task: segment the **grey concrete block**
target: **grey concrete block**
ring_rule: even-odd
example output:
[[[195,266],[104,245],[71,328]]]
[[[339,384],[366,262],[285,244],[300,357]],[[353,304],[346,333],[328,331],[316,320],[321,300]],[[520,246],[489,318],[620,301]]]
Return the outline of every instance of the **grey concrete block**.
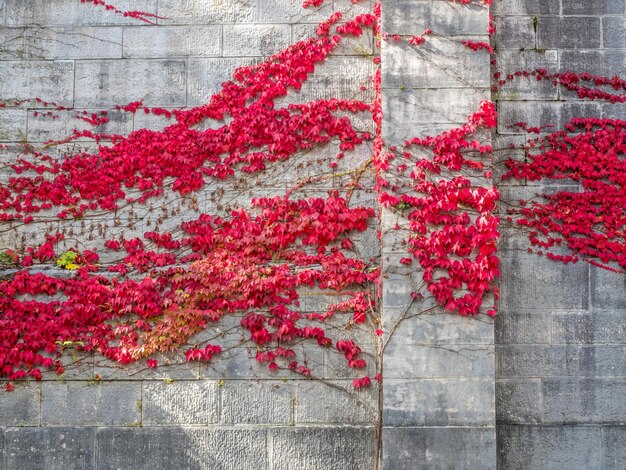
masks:
[[[614,75],[623,75],[626,68],[623,58],[623,51],[609,50],[600,51],[596,50],[564,50],[559,52],[560,60],[560,70],[564,71],[589,72],[598,75],[610,77]]]
[[[511,344],[549,344],[551,340],[551,333],[552,321],[550,313],[539,314],[525,313],[518,314],[514,312],[498,312],[495,318],[495,343],[504,345]]]
[[[449,377],[451,378],[417,380],[413,379],[386,379],[384,387],[384,404],[383,417],[385,426],[493,426],[495,422],[495,395],[493,378],[477,379]]]
[[[148,58],[181,57],[189,56],[204,57],[219,56],[221,52],[221,45],[222,27],[217,25],[195,25],[193,26],[177,26],[157,27],[147,26],[129,27],[124,29],[123,54],[124,58]]]
[[[6,0],[7,16],[6,21],[7,25],[69,25],[73,26],[84,25],[115,25],[136,23],[138,20],[108,11],[103,7],[81,2],[75,2],[71,0]],[[146,0],[141,3],[141,11],[156,14],[158,0]],[[132,0],[120,0],[114,5],[122,10],[137,10],[138,4]]]
[[[238,0],[231,2],[214,1],[210,2],[203,0],[186,0],[184,3],[179,0],[159,0],[159,15],[165,17],[166,24],[199,24],[234,23],[251,22],[255,20],[257,12],[256,0]]]
[[[428,313],[419,315],[404,321],[407,327],[399,328],[394,333],[392,341],[394,343],[407,345],[411,344],[438,345],[445,347],[450,345],[469,344],[478,347],[482,345],[492,345],[494,341],[494,326],[493,319],[487,316],[479,315],[472,317],[464,317],[457,314],[447,313]],[[385,320],[391,314],[396,313],[385,308],[384,314]],[[384,324],[388,332],[394,322]]]
[[[118,27],[69,27],[43,28],[29,28],[25,34],[25,44],[26,56],[30,59],[95,59],[122,58],[122,29]]]
[[[626,46],[626,19],[622,17],[602,17],[603,39],[603,48],[609,48],[624,49]]]
[[[208,103],[212,95],[220,91],[222,83],[231,80],[235,69],[244,66],[251,65],[257,61],[253,58],[203,59],[190,58],[188,61],[188,85],[187,98],[189,106],[195,106]]]
[[[223,52],[224,56],[268,56],[278,52],[282,49],[288,46],[291,42],[291,30],[289,26],[285,25],[225,25],[223,31]]]
[[[404,141],[413,137],[421,137],[438,135],[461,125],[467,121],[467,117],[477,110],[479,102],[487,98],[490,94],[487,90],[450,88],[451,89],[421,89],[415,90],[387,89],[383,90],[383,137],[388,145],[401,145]],[[452,101],[457,104],[452,107],[446,105]]]
[[[506,16],[497,18],[496,23],[496,30],[495,43],[499,51],[503,49],[531,49],[535,47],[535,33],[533,17],[529,16]]]
[[[5,61],[0,69],[0,96],[6,99],[12,99],[23,100],[38,97],[45,101],[53,101],[59,104],[69,106],[73,105],[74,79],[74,61],[39,61],[27,62]]]
[[[614,273],[607,270],[596,268],[590,270],[591,304],[594,309],[626,309],[626,277],[622,274]]]
[[[581,347],[579,351],[579,361],[580,375],[587,377],[626,377],[626,346],[589,346]]]
[[[496,347],[496,356],[498,377],[539,377],[562,376],[575,376],[578,371],[578,348],[574,346],[532,345],[502,345]]]
[[[405,345],[392,340],[386,349],[384,357],[385,365],[385,379],[405,378],[472,377],[492,377],[495,371],[494,366],[494,353],[493,346],[487,345],[460,344],[456,345]]]
[[[601,428],[585,426],[532,426],[502,425],[497,428],[498,456],[498,468],[541,469],[549,470],[558,469],[581,469],[598,470],[602,468]]]
[[[41,388],[39,383],[29,383],[16,387],[12,393],[4,393],[0,402],[0,427],[9,426],[38,426],[40,423],[40,414]],[[3,389],[4,382],[0,385]]]
[[[94,468],[94,428],[76,428],[52,427],[50,428],[7,428],[4,433],[6,442],[5,464],[7,469],[37,468],[56,469],[68,468],[89,470]]]
[[[492,3],[491,11],[495,16],[504,15],[558,15],[560,12],[560,0],[517,0],[505,1],[497,0]]]
[[[219,429],[172,427],[160,428],[99,428],[96,435],[97,468],[102,470],[129,468],[147,470],[169,470],[174,468],[195,469],[246,470],[268,470],[267,454],[266,431],[258,429]]]
[[[73,382],[63,383],[45,382],[42,387],[41,421],[43,425],[61,426],[80,425],[130,425],[140,423],[141,417],[141,382],[115,382],[90,384],[83,382]]]
[[[412,427],[410,428],[383,428],[383,469],[388,470],[420,470],[466,468],[496,469],[496,435],[494,427],[482,427],[450,428],[436,427],[428,428]]]
[[[146,106],[181,106],[185,104],[186,98],[186,63],[182,60],[156,60],[134,59],[130,60],[77,61],[76,66],[76,81],[75,106],[80,107],[111,106],[117,104],[125,104],[132,101],[143,100]]]
[[[541,422],[541,380],[537,379],[533,380],[504,379],[496,380],[496,422],[499,424],[535,424]]]
[[[177,381],[173,383],[163,382],[144,382],[142,400],[142,421],[144,425],[164,425],[203,424],[216,423],[218,419],[218,389],[217,382],[211,381]]]
[[[221,388],[222,398],[222,407],[220,421],[226,424],[292,424],[294,419],[293,414],[295,399],[295,387],[293,383],[277,381],[226,381]],[[251,407],[241,405],[245,402],[255,404]]]
[[[435,37],[428,37],[427,42],[418,46],[413,46],[403,41],[397,43],[390,41],[383,46],[381,63],[382,77],[382,82],[385,88],[448,88],[489,87],[489,55],[486,51],[482,52],[473,52],[461,43],[447,38]]]
[[[562,15],[595,15],[618,14],[624,14],[626,6],[625,0],[597,0],[593,2],[586,2],[583,0],[564,0],[563,2]]]
[[[626,426],[602,426],[602,432],[603,467],[604,468],[618,469],[622,470],[626,469],[626,446],[623,445],[626,438]]]
[[[271,455],[273,470],[314,469],[337,470],[363,468],[373,468],[376,456],[376,444],[374,428],[337,427],[313,428],[296,428],[291,429],[275,428],[270,431],[268,437],[272,451]]]
[[[588,307],[588,265],[582,264],[562,266],[561,264],[535,255],[517,252],[509,252],[501,256],[501,269],[503,282],[501,286],[501,299],[500,308],[507,311],[560,308],[561,309],[583,309]],[[516,280],[508,283],[507,279]]]
[[[537,47],[543,49],[557,48],[570,49],[598,49],[601,45],[601,23],[599,17],[541,17],[538,22],[537,31]],[[581,34],[582,30],[586,34]]]
[[[567,313],[555,313],[551,315],[552,323],[552,344],[593,344],[596,333],[596,320],[595,315],[582,312],[569,312]]]
[[[382,20],[382,30],[392,34],[417,35],[429,27],[436,33],[446,36],[471,35],[481,35],[487,33],[488,21],[488,10],[484,6],[472,4],[465,5],[457,4],[443,0],[426,1],[402,0],[389,0],[385,2]]]
[[[327,19],[332,13],[332,5],[327,2],[318,7],[310,8],[302,8],[302,2],[299,0],[258,0],[258,21],[262,23],[288,23],[311,22],[318,23]]]
[[[56,118],[42,113],[41,111],[28,111],[28,142],[44,142],[52,140],[62,140],[72,135],[74,130],[90,130],[97,133],[125,135],[129,134],[132,130],[133,120],[133,115],[122,111],[113,110],[108,112],[107,117],[110,122],[97,126],[93,126],[81,118],[83,116],[82,111],[72,112],[61,112],[55,113]],[[86,117],[90,117],[92,113],[98,114],[98,110],[87,110],[88,114]],[[78,140],[89,140],[86,138],[82,138]]]
[[[18,142],[23,141],[26,137],[27,112],[23,109],[0,109],[0,142]]]
[[[574,423],[614,423],[619,424],[623,422],[626,415],[626,379],[543,379],[543,422],[558,424],[565,422]]]
[[[355,391],[351,381],[334,381],[329,384],[316,381],[297,381],[297,397],[295,407],[295,418],[296,424],[336,424],[340,425],[353,424],[373,425],[377,414],[378,407],[377,386],[363,391]]]

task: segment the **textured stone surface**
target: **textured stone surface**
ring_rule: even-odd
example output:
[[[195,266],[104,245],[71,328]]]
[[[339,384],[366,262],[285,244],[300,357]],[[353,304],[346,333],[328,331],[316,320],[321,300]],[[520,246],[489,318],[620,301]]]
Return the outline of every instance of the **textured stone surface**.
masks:
[[[109,470],[127,468],[140,469],[169,470],[174,468],[236,470],[268,470],[266,431],[259,429],[219,429],[170,427],[160,428],[99,428],[96,435],[97,470]]]
[[[142,420],[144,425],[181,425],[186,424],[205,425],[218,422],[218,390],[217,383],[213,381],[201,381],[197,382],[185,381],[177,381],[173,383],[161,382],[145,382],[143,386],[142,403]]]
[[[80,61],[76,63],[76,82],[75,105],[79,107],[123,105],[132,101],[143,100],[145,105],[156,106],[183,106],[186,101],[186,64],[183,60],[170,59],[166,60],[101,61]]]
[[[211,25],[204,25],[200,26],[170,26],[166,28],[155,28],[150,26],[140,27],[130,27],[125,29],[123,38],[124,42],[123,54],[124,58],[154,58],[188,56],[218,56],[221,52],[221,26]]]
[[[75,425],[79,426],[92,425],[129,425],[141,423],[141,383],[137,382],[133,383],[117,382],[99,383],[71,382],[63,383],[45,382],[42,387],[41,419],[42,425],[55,426],[66,426]]]
[[[274,429],[270,431],[268,437],[272,448],[271,458],[273,470],[312,469],[321,469],[336,470],[361,468],[366,469],[373,468],[376,445],[374,429],[344,427],[310,428],[295,428],[291,429]]]
[[[458,468],[496,469],[495,442],[495,428],[453,428],[435,427],[425,428],[408,428],[391,428],[385,430],[385,440],[386,444],[383,450],[383,464],[385,469],[392,470],[416,470]]]
[[[497,428],[498,448],[498,468],[564,469],[586,469],[593,470],[612,467],[602,467],[601,427],[575,426],[526,426],[502,425]]]
[[[495,418],[494,399],[494,386],[493,377],[473,379],[467,378],[450,377],[437,379],[389,379],[385,381],[384,394],[384,422],[386,426],[488,426],[493,425]]]
[[[0,402],[0,427],[17,426],[38,426],[40,423],[40,413],[41,391],[39,384],[31,384],[18,387],[16,393],[4,393]],[[0,387],[3,387],[4,383],[0,383]]]
[[[73,105],[74,81],[74,61],[56,61],[52,62],[44,61],[23,62],[13,61],[2,62],[0,70],[0,96],[6,99],[30,99],[38,97],[46,101],[54,101],[59,104],[69,106]]]
[[[6,449],[4,454],[6,469],[38,468],[55,469],[70,468],[80,470],[87,470],[95,468],[94,455],[94,428],[60,427],[48,427],[46,428],[9,428],[4,431]]]
[[[227,424],[293,424],[293,410],[295,399],[295,387],[293,383],[272,381],[226,381],[222,387],[222,405],[221,422]]]

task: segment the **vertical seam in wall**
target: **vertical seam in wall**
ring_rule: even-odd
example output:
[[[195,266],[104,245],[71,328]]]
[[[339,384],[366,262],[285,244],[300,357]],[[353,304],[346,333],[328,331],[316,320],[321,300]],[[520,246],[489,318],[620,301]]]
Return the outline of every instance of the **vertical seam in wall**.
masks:
[[[76,96],[77,82],[77,65],[78,65],[76,60],[73,60],[73,79],[72,100],[72,107],[75,108],[76,106],[76,99],[75,94]]]
[[[274,468],[273,457],[273,442],[272,435],[269,428],[266,431],[266,438],[267,460],[267,470],[273,470]]]

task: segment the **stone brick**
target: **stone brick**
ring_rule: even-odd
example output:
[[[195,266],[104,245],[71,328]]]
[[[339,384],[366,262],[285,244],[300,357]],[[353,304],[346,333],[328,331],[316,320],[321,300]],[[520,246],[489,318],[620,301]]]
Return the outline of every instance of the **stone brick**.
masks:
[[[199,25],[197,26],[171,26],[155,28],[151,26],[129,27],[124,30],[124,42],[123,57],[128,58],[156,58],[189,56],[204,57],[219,56],[221,52],[221,45],[222,27],[215,25]]]
[[[81,118],[81,111],[59,112],[54,113],[55,118],[39,111],[29,111],[28,116],[28,142],[46,142],[52,140],[62,140],[73,134],[73,130],[90,130],[99,133],[126,135],[132,131],[133,119],[133,115],[122,111],[111,110],[106,114],[110,122],[97,126],[92,126]],[[100,110],[87,110],[87,118],[93,113],[97,114]],[[77,140],[88,140],[86,137]]]
[[[327,19],[332,13],[332,6],[327,1],[319,7],[311,8],[302,8],[302,1],[298,0],[258,0],[258,21],[262,23],[292,23],[309,22],[318,23]]]
[[[107,470],[126,468],[169,470],[176,468],[187,469],[262,470],[268,470],[266,431],[259,429],[215,429],[184,427],[163,427],[159,428],[99,428],[96,435],[96,464],[98,469]]]
[[[501,17],[496,19],[496,32],[495,41],[500,53],[500,49],[532,49],[535,47],[535,33],[533,17],[527,16],[514,16],[510,17]]]
[[[108,11],[103,7],[99,7],[70,0],[6,0],[7,17],[6,22],[8,26],[37,25],[69,25],[73,26],[92,25],[111,25],[136,23],[137,20]],[[157,0],[146,0],[141,3],[141,10],[149,13],[156,14]],[[137,10],[137,3],[132,0],[120,0],[114,5],[123,10]]]
[[[218,422],[218,391],[217,382],[209,381],[194,382],[190,381],[177,381],[172,383],[162,382],[144,382],[142,400],[142,413],[144,425],[174,425],[191,424],[204,425]]]
[[[594,308],[599,309],[626,309],[626,295],[623,294],[626,292],[626,276],[618,274],[603,269],[595,268],[590,271],[591,277],[591,303]]]
[[[496,422],[499,424],[535,424],[541,422],[541,380],[521,380],[515,379],[507,380],[501,379],[496,381]]]
[[[76,81],[75,104],[78,107],[110,106],[118,104],[122,105],[132,101],[143,100],[146,106],[181,106],[185,104],[186,98],[186,65],[184,60],[170,60],[80,61],[76,63]]]
[[[276,381],[226,381],[221,388],[222,398],[222,408],[220,422],[228,424],[293,424],[293,411],[295,399],[295,389],[293,383]],[[254,406],[241,406],[245,403],[250,403]]]
[[[465,123],[469,115],[476,111],[480,102],[488,97],[489,93],[485,90],[453,89],[423,89],[417,90],[387,89],[383,90],[383,137],[388,145],[397,145],[412,137],[424,137],[428,135],[436,135]],[[446,106],[450,101],[457,103],[454,107]]]
[[[494,427],[484,428],[467,427],[463,428],[428,428],[413,427],[409,428],[383,428],[383,468],[390,470],[417,470],[459,468],[478,468],[487,470],[496,468],[496,444],[495,431]]]
[[[222,83],[231,80],[235,69],[244,66],[251,65],[257,61],[255,58],[202,59],[190,58],[188,62],[188,83],[187,100],[189,106],[195,106],[208,103],[212,95],[220,91]]]
[[[579,361],[580,375],[587,377],[626,377],[626,346],[606,346],[595,346],[581,347],[579,351]]]
[[[329,384],[309,380],[296,383],[297,395],[295,410],[295,418],[296,424],[336,424],[340,425],[353,424],[374,424],[378,407],[377,394],[377,387],[362,391],[355,391],[350,381],[333,382]]]
[[[588,277],[588,266],[584,264],[570,265],[564,267],[558,263],[535,255],[516,252],[509,252],[501,257],[502,279],[516,279],[516,282],[507,282],[502,285],[501,292],[501,309],[505,311],[543,309],[585,309],[588,305],[587,281]]]
[[[387,0],[384,6],[385,11],[382,18],[382,30],[392,34],[400,34],[409,35],[420,34],[423,30],[430,28],[436,33],[444,36],[467,35],[482,35],[486,33],[488,25],[488,11],[485,7],[473,4],[465,5],[456,4],[445,0],[422,1],[408,0]]]
[[[560,0],[511,0],[509,1],[494,1],[491,8],[491,13],[497,16],[500,15],[558,15],[560,12]]]
[[[209,2],[202,0],[185,0],[183,3],[178,0],[159,0],[159,15],[165,17],[167,24],[200,24],[233,23],[251,22],[255,19],[257,10],[256,0],[213,1]]]
[[[584,312],[568,312],[566,313],[554,313],[551,315],[552,323],[552,344],[586,344],[593,343],[596,332],[596,319],[594,315]]]
[[[559,52],[560,60],[560,70],[563,71],[589,72],[595,75],[609,76],[618,75],[623,75],[626,70],[626,65],[623,59],[623,52],[615,50],[602,50],[604,51],[590,50],[586,51],[582,50],[564,50]]]
[[[592,470],[598,470],[602,468],[602,461],[601,428],[585,426],[534,426],[502,425],[497,428],[498,456],[498,468],[512,468],[546,470],[551,469],[582,468]]]
[[[42,425],[81,425],[131,425],[140,423],[141,417],[140,403],[141,399],[141,382],[116,382],[89,384],[84,382],[69,382],[65,383],[45,382],[42,389],[41,419]]]
[[[552,323],[551,314],[547,313],[542,314],[522,313],[518,314],[514,312],[507,311],[498,313],[495,318],[495,340],[496,344],[537,344],[549,344],[551,340],[551,329]]]
[[[567,379],[543,379],[543,422],[559,424],[564,422],[587,423],[622,423],[626,414],[626,379]]]
[[[598,49],[601,45],[601,29],[600,18],[596,17],[540,17],[537,29],[537,47],[541,49],[561,48],[564,49]],[[580,34],[582,30],[586,34]]]
[[[25,39],[26,49],[26,56],[30,59],[95,59],[122,58],[122,29],[118,27],[58,27],[56,28],[31,28],[27,30]]]
[[[562,15],[595,15],[618,14],[624,14],[625,12],[626,4],[624,0],[595,0],[592,2],[587,2],[583,0],[564,0],[563,2]]]
[[[376,456],[376,442],[374,428],[335,427],[315,428],[295,428],[291,429],[281,428],[275,428],[270,431],[268,436],[272,450],[271,457],[273,470],[316,469],[341,470],[350,468],[373,468]]]
[[[285,25],[225,25],[223,31],[223,52],[224,56],[268,56],[278,52],[290,44],[291,40],[291,30],[289,26]]]
[[[416,316],[407,321],[408,325],[404,330],[394,332],[393,342],[406,345],[413,344],[438,345],[445,346],[449,345],[468,344],[476,346],[494,344],[494,330],[493,319],[481,316],[465,317],[450,313],[430,313]],[[385,308],[385,319],[389,310]],[[386,326],[387,329],[392,325]]]
[[[626,458],[626,446],[623,445],[626,438],[626,426],[602,426],[603,468],[608,468],[621,469],[625,468]]]
[[[38,97],[45,101],[53,101],[61,105],[72,106],[73,102],[74,80],[74,63],[70,61],[41,61],[27,62],[5,61],[0,69],[0,96],[6,99],[14,99],[23,100]]]
[[[504,345],[496,347],[496,354],[498,377],[527,377],[572,376],[576,375],[578,371],[578,349],[574,346],[536,345]]]
[[[488,426],[493,425],[495,417],[495,402],[494,383],[492,378],[481,379],[459,378],[450,378],[417,380],[409,379],[385,379],[383,420],[386,426]]]
[[[386,379],[407,378],[468,377],[492,377],[494,373],[494,355],[493,346],[468,344],[452,345],[410,345],[400,344],[394,339],[388,345],[385,351],[385,375]]]
[[[80,470],[94,469],[94,428],[77,428],[51,427],[49,428],[9,428],[5,430],[6,450],[6,469],[35,468],[57,469],[68,468]]]
[[[382,55],[382,78],[385,88],[448,88],[489,87],[489,53],[473,52],[459,42],[445,38],[435,37],[429,37],[425,44],[415,47],[403,41],[396,43],[392,41],[385,43]]]
[[[603,48],[611,48],[624,49],[626,46],[626,19],[622,17],[602,17],[603,39]]]
[[[26,110],[22,109],[0,109],[0,142],[18,142],[23,141],[26,137],[26,129],[27,115]]]
[[[11,426],[38,426],[40,423],[40,411],[41,389],[39,384],[25,384],[15,388],[14,392],[10,393],[5,393],[0,401],[0,427]],[[3,388],[4,383],[0,383],[0,388]]]

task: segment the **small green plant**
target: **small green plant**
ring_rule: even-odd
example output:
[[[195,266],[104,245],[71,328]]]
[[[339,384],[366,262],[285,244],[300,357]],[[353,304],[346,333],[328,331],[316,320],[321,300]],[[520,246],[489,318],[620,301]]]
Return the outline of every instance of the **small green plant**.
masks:
[[[18,264],[19,260],[19,256],[15,251],[8,249],[1,253],[0,254],[0,265],[9,266],[10,266]]]
[[[71,270],[75,270],[81,267],[77,263],[77,259],[79,255],[76,251],[69,250],[64,253],[57,259],[56,264],[60,267],[64,269]]]

